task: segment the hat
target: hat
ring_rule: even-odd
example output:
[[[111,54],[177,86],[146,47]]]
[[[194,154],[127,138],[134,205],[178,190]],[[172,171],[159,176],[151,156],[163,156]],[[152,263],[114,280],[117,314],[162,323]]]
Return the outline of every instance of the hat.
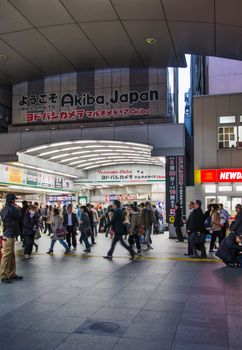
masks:
[[[9,193],[8,195],[7,193],[6,200],[7,203],[11,203],[16,200],[17,200],[17,198],[15,194]]]

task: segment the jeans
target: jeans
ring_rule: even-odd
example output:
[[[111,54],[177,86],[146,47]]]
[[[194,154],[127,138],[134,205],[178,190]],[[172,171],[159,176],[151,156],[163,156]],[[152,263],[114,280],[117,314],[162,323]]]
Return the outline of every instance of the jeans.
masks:
[[[93,232],[96,237],[98,234],[98,222],[93,222]]]
[[[34,243],[35,236],[34,235],[30,236],[32,235],[25,235],[24,238],[24,254],[27,255],[31,255],[32,253],[32,251]]]
[[[90,244],[88,240],[88,229],[82,229],[81,233],[80,242],[83,241],[85,244],[86,249],[89,250],[91,246],[90,245]]]
[[[211,235],[211,239],[210,246],[209,250],[213,250],[216,240],[217,236],[219,240],[219,245],[220,245],[223,239],[223,236],[221,230],[217,230],[219,231],[213,231]]]
[[[151,243],[152,242],[151,239],[152,226],[145,228],[145,236],[144,241],[146,245],[147,243],[148,247]]]
[[[135,242],[136,244],[137,250],[140,251],[141,249],[140,237],[136,234],[132,234],[134,235],[130,235],[128,241],[130,245],[131,249],[133,246]]]
[[[129,251],[130,255],[133,255],[134,253],[133,249],[129,246],[126,243],[123,239],[122,235],[118,233],[115,233],[111,246],[110,250],[109,250],[107,255],[111,257],[112,257],[115,247],[118,241],[120,241],[121,244],[125,249]]]
[[[76,231],[75,231],[73,226],[68,226],[66,227],[68,234],[67,232],[66,239],[67,243],[69,248],[71,248],[71,242],[73,246],[75,249],[77,246],[76,235]]]
[[[69,248],[66,242],[64,241],[66,240],[61,239],[59,240],[58,240],[63,247],[67,250],[69,250]],[[50,251],[54,252],[53,251],[54,247],[57,240],[56,239],[52,239],[51,242]]]

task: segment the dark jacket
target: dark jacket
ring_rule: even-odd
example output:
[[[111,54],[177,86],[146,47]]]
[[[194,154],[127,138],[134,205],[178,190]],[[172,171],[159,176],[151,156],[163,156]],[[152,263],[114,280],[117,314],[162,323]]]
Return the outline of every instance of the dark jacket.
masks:
[[[230,228],[230,230],[237,233],[242,234],[242,211],[239,211],[236,217],[236,219],[232,224]]]
[[[82,213],[81,211],[80,222],[81,220],[80,226],[80,230],[83,231],[87,231],[89,230],[91,226],[89,216],[87,212],[83,211]]]
[[[180,208],[179,208],[175,210],[175,214],[174,227],[182,227],[183,225],[182,216],[182,212]]]
[[[123,221],[124,223],[124,218],[123,213],[121,208],[116,208],[114,211],[113,217],[110,223],[110,226],[112,226],[115,233],[116,234],[121,234],[121,236],[124,232],[124,226]]]
[[[192,216],[194,209],[190,212],[188,219],[187,220],[186,226],[187,230],[188,233],[190,233],[192,232]]]
[[[146,228],[144,229],[149,229],[154,223],[155,219],[155,215],[153,210],[152,209],[144,208],[141,213],[141,224]]]
[[[189,225],[191,232],[196,233],[198,232],[203,233],[205,232],[204,221],[204,217],[203,212],[201,208],[197,208],[196,210],[195,208],[191,214],[191,217]]]
[[[24,236],[34,236],[38,227],[38,220],[36,215],[35,215],[32,217],[31,217],[29,212],[27,212],[24,217],[23,222],[23,232]]]
[[[231,263],[235,263],[236,261],[236,259],[240,251],[242,251],[242,246],[239,245],[236,241],[236,237],[235,233],[231,232],[230,235],[225,238],[222,242],[216,253],[216,256],[223,260],[225,264]]]
[[[77,229],[78,225],[78,221],[77,217],[75,213],[72,213],[72,225],[75,231]],[[64,215],[63,226],[67,227],[68,225],[68,213],[67,213]]]
[[[3,236],[7,238],[13,237],[12,238],[19,236],[19,223],[22,219],[20,211],[13,205],[9,203],[6,203],[6,206],[2,209],[1,214],[3,222]]]

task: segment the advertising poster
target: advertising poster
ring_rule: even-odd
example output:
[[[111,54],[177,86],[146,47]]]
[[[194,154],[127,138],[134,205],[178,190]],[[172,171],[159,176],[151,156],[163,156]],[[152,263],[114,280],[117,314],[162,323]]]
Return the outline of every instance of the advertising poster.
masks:
[[[36,171],[27,169],[26,181],[27,185],[37,186],[38,184],[38,172]]]
[[[174,223],[175,215],[175,203],[178,202],[181,204],[182,215],[185,216],[186,212],[186,201],[185,196],[186,192],[185,181],[185,156],[167,156],[166,159],[166,217],[168,223]]]

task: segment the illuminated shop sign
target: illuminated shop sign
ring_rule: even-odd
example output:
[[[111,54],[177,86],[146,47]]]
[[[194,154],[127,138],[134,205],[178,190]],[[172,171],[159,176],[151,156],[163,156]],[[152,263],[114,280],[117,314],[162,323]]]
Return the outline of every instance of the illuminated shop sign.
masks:
[[[210,183],[229,182],[242,182],[242,170],[241,168],[237,169],[232,169],[228,168],[230,169],[203,169],[198,171],[196,175],[197,182],[204,183]]]

